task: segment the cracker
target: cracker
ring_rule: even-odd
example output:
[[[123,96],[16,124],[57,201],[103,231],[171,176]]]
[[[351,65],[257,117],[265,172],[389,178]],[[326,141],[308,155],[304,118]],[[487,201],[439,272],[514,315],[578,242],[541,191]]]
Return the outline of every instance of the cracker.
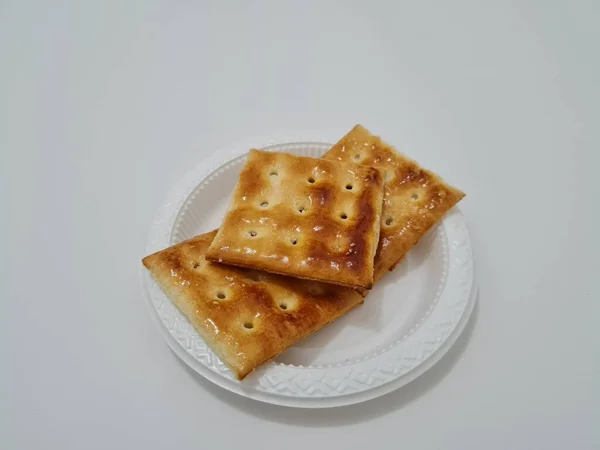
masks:
[[[214,231],[199,236],[144,258],[143,263],[163,290],[192,324],[203,339],[232,371],[238,379],[242,379],[260,364],[274,357],[299,340],[324,326],[362,302],[364,298],[352,289],[253,271],[209,262],[205,258],[205,252],[215,235]]]
[[[341,163],[350,162],[372,166],[379,169],[384,179],[384,198],[379,246],[375,262],[375,281],[379,280],[387,271],[392,270],[404,256],[443,216],[449,210],[464,197],[464,193],[446,183],[438,176],[432,172],[424,169],[360,125],[357,125],[326,153],[323,158]]]
[[[207,259],[233,265],[252,268],[274,273],[353,287],[371,288],[373,283],[374,259],[379,237],[383,191],[383,181],[379,172],[373,167],[335,162],[286,154],[251,150],[246,164],[242,170],[228,211],[215,239],[207,252]]]

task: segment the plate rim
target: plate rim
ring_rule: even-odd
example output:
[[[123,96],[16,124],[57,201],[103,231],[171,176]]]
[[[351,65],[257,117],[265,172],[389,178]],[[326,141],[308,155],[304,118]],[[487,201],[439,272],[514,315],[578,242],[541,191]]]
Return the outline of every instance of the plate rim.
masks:
[[[138,268],[142,290],[151,316],[172,351],[194,371],[215,384],[231,392],[262,402],[283,406],[305,408],[324,408],[355,404],[375,398],[393,391],[409,383],[424,373],[443,357],[454,344],[468,323],[476,301],[477,288],[472,250],[464,217],[457,207],[453,213],[458,215],[465,228],[465,232],[469,241],[469,259],[472,266],[471,287],[465,306],[453,328],[442,342],[427,356],[409,370],[379,385],[355,392],[329,396],[302,396],[279,395],[257,389],[246,389],[243,383],[227,378],[212,370],[194,358],[173,335],[163,323],[150,294],[151,277],[141,264]],[[152,248],[157,230],[167,226],[170,239],[175,232],[175,225],[184,205],[197,188],[222,167],[246,153],[248,148],[258,148],[269,149],[275,146],[284,146],[289,144],[328,146],[333,145],[324,141],[289,137],[285,139],[274,139],[260,145],[237,145],[232,150],[218,151],[203,160],[195,167],[189,171],[174,184],[155,216],[147,238],[146,255],[160,249]]]

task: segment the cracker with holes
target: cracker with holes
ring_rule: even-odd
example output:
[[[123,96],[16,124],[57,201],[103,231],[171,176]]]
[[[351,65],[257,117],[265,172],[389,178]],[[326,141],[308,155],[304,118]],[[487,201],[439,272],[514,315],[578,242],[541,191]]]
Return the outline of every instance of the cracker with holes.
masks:
[[[159,285],[191,323],[203,339],[232,371],[238,379],[242,379],[262,363],[274,357],[299,340],[324,326],[362,302],[364,298],[353,289],[248,270],[209,262],[203,257],[217,231],[212,231],[144,258],[143,263]]]
[[[228,264],[352,287],[371,288],[373,283],[374,259],[379,237],[383,192],[383,181],[378,169],[361,165],[347,164],[287,154],[251,150],[246,164],[242,170],[226,217],[207,253],[207,259]]]
[[[361,126],[357,125],[325,154],[323,158],[340,163],[351,162],[370,165],[379,169],[384,179],[384,198],[379,247],[375,262],[375,281],[381,278],[387,271],[392,270],[411,248],[455,205],[464,197],[464,193],[444,182],[439,176],[421,167],[415,162],[403,155]]]

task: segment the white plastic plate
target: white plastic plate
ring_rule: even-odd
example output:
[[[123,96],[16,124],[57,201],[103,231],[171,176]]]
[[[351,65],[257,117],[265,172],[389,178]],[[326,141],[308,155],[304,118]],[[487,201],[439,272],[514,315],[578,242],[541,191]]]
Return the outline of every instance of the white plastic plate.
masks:
[[[172,350],[196,372],[223,388],[244,396],[265,402],[294,407],[328,407],[346,405],[371,399],[399,388],[417,377],[434,364],[449,349],[465,326],[475,301],[475,285],[471,245],[463,215],[456,208],[445,216],[444,220],[414,247],[397,268],[376,285],[361,306],[289,349],[272,361],[263,365],[241,382],[236,380],[233,375],[215,355],[142,267],[141,272],[142,287],[154,318]],[[146,254],[152,253],[219,226],[247,153],[248,145],[229,152],[221,152],[206,160],[184,177],[174,188],[161,208],[151,229]],[[291,142],[263,147],[267,150],[319,157],[330,148],[332,144],[311,142]]]

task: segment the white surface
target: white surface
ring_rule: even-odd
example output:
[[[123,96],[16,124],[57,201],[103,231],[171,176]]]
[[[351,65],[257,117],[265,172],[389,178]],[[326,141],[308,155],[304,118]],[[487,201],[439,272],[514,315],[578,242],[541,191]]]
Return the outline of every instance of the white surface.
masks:
[[[302,8],[276,2],[230,7],[194,2],[1,2],[0,8],[0,449],[200,448],[278,448],[286,441],[292,449],[323,448],[566,449],[598,449],[599,392],[598,285],[598,197],[600,72],[598,2],[412,2],[302,2]],[[144,250],[147,228],[168,187],[205,155],[222,146],[275,132],[300,131],[333,141],[357,121],[368,126],[469,193],[461,207],[469,221],[480,285],[479,304],[465,336],[452,352],[421,379],[394,394],[355,407],[312,412],[287,410],[239,398],[199,379],[177,362],[148,316],[139,291],[137,269]]]
[[[472,250],[465,219],[456,207],[403,258],[402,262],[372,290],[364,304],[261,366],[240,383],[165,294],[147,271],[140,266],[141,286],[151,313],[169,346],[194,371],[223,388],[243,396],[268,403],[292,407],[323,408],[350,405],[375,398],[402,387],[422,374],[444,355],[464,329],[472,312],[477,291],[475,282]],[[304,138],[290,138],[287,143],[272,144],[251,142],[217,152],[193,168],[174,185],[157,214],[150,230],[145,254],[150,254],[214,229],[220,225],[250,147],[320,158],[333,144],[308,141]]]

